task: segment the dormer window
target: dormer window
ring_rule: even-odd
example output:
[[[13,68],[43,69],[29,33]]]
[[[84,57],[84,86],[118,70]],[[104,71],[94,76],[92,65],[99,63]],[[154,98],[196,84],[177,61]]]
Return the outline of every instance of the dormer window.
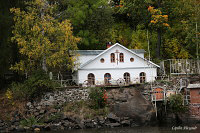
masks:
[[[111,63],[115,62],[115,54],[113,53],[111,53],[110,57],[111,55]]]
[[[122,53],[120,53],[120,62],[124,62],[124,54]]]

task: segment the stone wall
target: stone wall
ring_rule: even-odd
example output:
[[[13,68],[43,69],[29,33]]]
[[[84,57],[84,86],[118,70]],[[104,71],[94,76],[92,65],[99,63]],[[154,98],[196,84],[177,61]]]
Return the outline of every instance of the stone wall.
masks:
[[[59,91],[50,93],[48,93],[44,96],[43,97],[39,103],[36,103],[40,106],[49,106],[57,104],[57,105],[61,105],[66,102],[70,102],[82,100],[87,100],[89,95],[88,90],[90,89],[82,88],[77,88],[75,89],[67,89],[63,91]],[[31,105],[30,101],[28,104],[27,102],[27,105]]]
[[[140,93],[136,88],[131,88],[119,89],[119,88],[107,90],[108,95],[109,113],[107,116],[102,116],[100,115],[93,118],[89,118],[85,119],[80,116],[76,116],[64,113],[63,110],[65,106],[65,103],[69,103],[74,101],[85,100],[89,99],[89,89],[81,88],[77,89],[67,89],[62,91],[58,91],[50,93],[45,94],[40,101],[28,102],[25,106],[23,111],[17,111],[13,113],[12,120],[8,122],[2,121],[0,119],[0,132],[11,131],[16,132],[14,131],[19,131],[19,132],[23,131],[44,130],[46,131],[51,130],[57,130],[80,129],[88,128],[121,127],[127,127],[125,126],[131,127],[143,125],[150,124],[154,116],[154,112],[152,112],[153,108],[150,102],[146,101]],[[36,125],[39,123],[31,123],[34,125],[25,127],[20,126],[20,122],[23,120],[32,118],[33,116],[36,121],[42,119],[44,125]]]
[[[20,121],[26,119],[33,117],[37,120],[41,119],[42,117],[43,119],[47,118],[47,122],[46,120],[45,123],[51,123],[54,121],[48,119],[52,117],[58,117],[58,115],[62,114],[62,108],[65,103],[73,102],[74,101],[87,100],[89,96],[89,92],[88,94],[89,89],[83,88],[77,88],[75,89],[68,89],[60,91],[56,91],[54,92],[48,93],[42,97],[40,101],[27,102],[23,110],[19,110],[12,113],[12,117],[10,121],[4,121],[0,120],[0,132],[14,131],[23,131],[27,129],[20,127]],[[53,124],[48,124],[51,125]]]

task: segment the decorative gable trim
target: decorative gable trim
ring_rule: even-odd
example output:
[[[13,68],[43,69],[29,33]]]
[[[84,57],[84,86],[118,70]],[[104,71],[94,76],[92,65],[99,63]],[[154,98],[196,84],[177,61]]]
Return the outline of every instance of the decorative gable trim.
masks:
[[[117,46],[119,46],[133,54],[138,57],[144,60],[145,61],[149,62],[148,63],[153,65],[159,68],[161,67],[156,64],[152,62],[147,60],[147,59],[141,57],[131,50],[123,46],[118,43],[117,43],[113,45],[107,49],[102,52],[94,58],[91,60],[90,60],[82,65],[81,65],[79,69],[81,69],[85,66],[93,61],[108,51]]]

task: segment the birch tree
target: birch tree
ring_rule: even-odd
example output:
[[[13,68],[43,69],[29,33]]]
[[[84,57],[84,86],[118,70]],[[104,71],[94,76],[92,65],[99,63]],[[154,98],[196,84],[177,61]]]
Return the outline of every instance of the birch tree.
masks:
[[[72,68],[74,60],[70,55],[70,51],[73,51],[77,49],[77,43],[81,40],[73,35],[72,28],[71,24],[69,20],[62,20],[61,22],[55,19],[56,14],[54,14],[54,8],[56,7],[55,3],[50,5],[46,0],[36,0],[27,3],[25,10],[21,10],[18,8],[13,8],[9,10],[14,14],[14,20],[15,24],[12,32],[14,36],[12,37],[12,41],[16,41],[19,49],[19,53],[21,54],[21,60],[11,68],[18,71],[31,71],[37,69],[42,69],[46,71],[48,67],[60,67],[64,65],[69,68]]]

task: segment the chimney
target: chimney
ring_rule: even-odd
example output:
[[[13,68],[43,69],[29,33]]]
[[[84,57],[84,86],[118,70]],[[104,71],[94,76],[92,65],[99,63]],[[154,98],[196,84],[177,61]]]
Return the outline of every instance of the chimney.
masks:
[[[107,49],[112,46],[112,43],[111,42],[107,42],[106,45],[106,47]]]

